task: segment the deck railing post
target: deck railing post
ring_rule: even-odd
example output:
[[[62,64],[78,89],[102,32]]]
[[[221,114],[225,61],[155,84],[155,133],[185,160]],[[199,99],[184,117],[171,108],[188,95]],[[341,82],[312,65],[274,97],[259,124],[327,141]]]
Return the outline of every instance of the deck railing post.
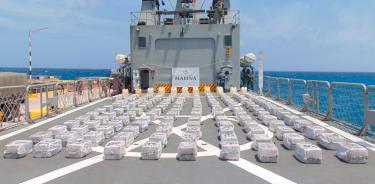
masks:
[[[29,96],[30,86],[27,86],[25,93],[25,120],[30,123],[32,122],[32,119],[30,115],[30,108],[29,104],[30,104],[29,100]]]
[[[277,100],[280,100],[281,97],[280,92],[280,82],[279,78],[276,78],[277,86]]]
[[[375,114],[375,112],[374,111],[370,111],[369,104],[369,91],[367,87],[365,87],[364,92],[364,110],[363,108],[364,115],[363,113],[364,119],[364,125],[361,130],[359,134],[359,136],[365,136],[369,129],[370,124],[374,122],[370,122],[375,120],[373,118]]]
[[[267,77],[267,97],[270,97],[271,96],[271,92],[270,89],[271,91],[270,87],[271,89],[270,82],[270,77]]]
[[[328,89],[327,87],[328,92],[327,101],[328,101],[327,104],[328,102],[327,113],[326,118],[323,120],[327,121],[331,121],[333,116],[333,87],[331,83],[328,83]]]
[[[288,84],[288,100],[287,104],[290,105],[292,104],[292,91],[291,80],[289,79],[287,80]]]
[[[307,81],[305,80],[303,80],[304,84],[304,94],[308,94],[308,90]],[[306,103],[304,103],[304,108],[303,106],[302,112],[307,112],[308,110],[308,104]]]

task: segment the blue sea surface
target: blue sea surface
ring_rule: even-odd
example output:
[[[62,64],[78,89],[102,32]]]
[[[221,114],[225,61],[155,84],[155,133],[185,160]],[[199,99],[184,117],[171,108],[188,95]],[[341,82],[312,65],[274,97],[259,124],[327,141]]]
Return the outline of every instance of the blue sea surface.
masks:
[[[277,77],[292,78],[296,79],[313,80],[318,80],[332,82],[343,82],[358,83],[362,83],[366,85],[375,85],[375,73],[363,72],[285,72],[269,71],[264,73],[264,75],[269,76]]]
[[[37,76],[55,76],[62,80],[73,80],[77,79],[81,77],[109,77],[110,75],[110,70],[108,69],[62,69],[42,68],[36,68],[32,70],[32,75]],[[0,68],[0,72],[7,72],[28,73],[28,68]]]
[[[291,78],[309,80],[319,80],[333,82],[333,81],[340,82],[345,82],[362,83],[368,85],[375,85],[375,73],[347,72],[285,72],[271,71],[267,71],[263,74],[267,76],[280,77]],[[54,76],[58,77],[63,80],[72,80],[76,79],[80,77],[110,77],[110,69],[62,69],[40,68],[34,68],[33,71],[33,75],[41,75]],[[11,72],[28,73],[28,68],[0,68],[0,72]]]

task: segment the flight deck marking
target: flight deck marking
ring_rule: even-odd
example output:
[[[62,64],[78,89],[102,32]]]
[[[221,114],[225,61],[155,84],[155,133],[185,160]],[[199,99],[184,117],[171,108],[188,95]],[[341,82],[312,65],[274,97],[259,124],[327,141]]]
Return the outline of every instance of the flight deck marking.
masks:
[[[104,161],[103,156],[105,155],[101,154],[100,155],[90,158],[56,170],[40,176],[29,180],[20,184],[28,184],[45,183],[90,166],[100,162]],[[264,168],[244,159],[240,158],[240,161],[227,161],[230,163],[270,183],[291,184],[295,184],[295,182],[291,181]],[[203,152],[198,152],[197,156],[213,156],[220,157],[220,149],[217,147],[206,142],[202,140],[197,140],[197,146],[206,151]],[[140,157],[142,153],[136,152],[130,152],[139,147],[149,140],[148,138],[141,140],[136,142],[132,145],[127,148],[127,153],[124,157]],[[183,133],[182,129],[186,128],[188,124],[184,124],[179,126],[172,129],[172,133],[173,133],[181,137]],[[176,158],[177,153],[164,153],[160,158]],[[250,149],[251,142],[240,146],[240,150],[242,151]],[[92,151],[103,153],[105,148],[99,146],[100,147],[94,147]],[[213,117],[212,114],[202,117],[202,122]]]
[[[37,177],[21,183],[22,184],[37,184],[46,183],[53,180],[61,177],[74,172],[104,161],[104,154],[101,154],[94,157],[78,162],[62,168],[53,171]],[[134,144],[127,148],[127,152],[141,146],[143,143],[148,141],[148,138],[138,141]],[[103,151],[101,147],[95,147],[94,150],[98,152],[99,152]]]
[[[302,117],[318,125],[331,131],[344,137],[349,140],[354,142],[372,151],[375,151],[375,145],[358,137],[339,129],[326,123],[322,121],[307,115],[291,108],[285,105],[278,102],[275,102],[266,98],[267,97],[261,97],[261,98],[266,100],[279,106],[291,112],[301,116]]]
[[[110,98],[105,98],[94,102],[93,102],[84,106],[75,108],[76,109],[71,110],[56,116],[51,118],[34,124],[21,129],[15,131],[4,135],[0,136],[0,141],[4,140],[17,135],[25,132],[30,130],[41,126],[58,119],[78,111],[89,107],[107,100]]]

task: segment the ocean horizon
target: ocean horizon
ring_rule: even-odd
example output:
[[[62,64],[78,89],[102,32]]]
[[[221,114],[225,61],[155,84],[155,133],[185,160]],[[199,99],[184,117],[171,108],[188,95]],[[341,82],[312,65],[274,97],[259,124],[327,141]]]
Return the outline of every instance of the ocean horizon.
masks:
[[[366,85],[375,85],[375,72],[336,72],[338,71],[332,72],[323,71],[325,72],[311,71],[265,71],[264,74],[266,76],[279,77],[300,79],[309,80],[318,80],[332,82],[341,82],[362,83]],[[69,68],[33,68],[33,75],[40,76],[55,76],[63,80],[73,80],[82,77],[109,77],[111,70],[109,69],[91,69]],[[10,67],[0,67],[0,72],[7,72],[28,73],[28,68]]]

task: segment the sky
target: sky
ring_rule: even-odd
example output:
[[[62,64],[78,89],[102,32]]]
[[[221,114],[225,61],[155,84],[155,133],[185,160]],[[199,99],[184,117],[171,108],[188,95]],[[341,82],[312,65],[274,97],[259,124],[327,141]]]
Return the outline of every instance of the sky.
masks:
[[[265,56],[265,70],[272,71],[323,71],[346,72],[375,72],[375,0],[236,0],[232,0],[232,9],[241,10],[241,54],[264,52]],[[140,10],[141,0],[0,0],[0,67],[27,67],[28,61],[28,30],[47,26],[50,29],[34,34],[33,39],[33,66],[46,68],[78,68],[107,69],[117,67],[114,58],[117,53],[129,53],[129,32],[130,12]],[[169,0],[165,0],[166,8],[170,8]],[[207,5],[213,0],[206,0]],[[176,0],[170,0],[173,4]],[[200,4],[205,0],[200,0]]]

